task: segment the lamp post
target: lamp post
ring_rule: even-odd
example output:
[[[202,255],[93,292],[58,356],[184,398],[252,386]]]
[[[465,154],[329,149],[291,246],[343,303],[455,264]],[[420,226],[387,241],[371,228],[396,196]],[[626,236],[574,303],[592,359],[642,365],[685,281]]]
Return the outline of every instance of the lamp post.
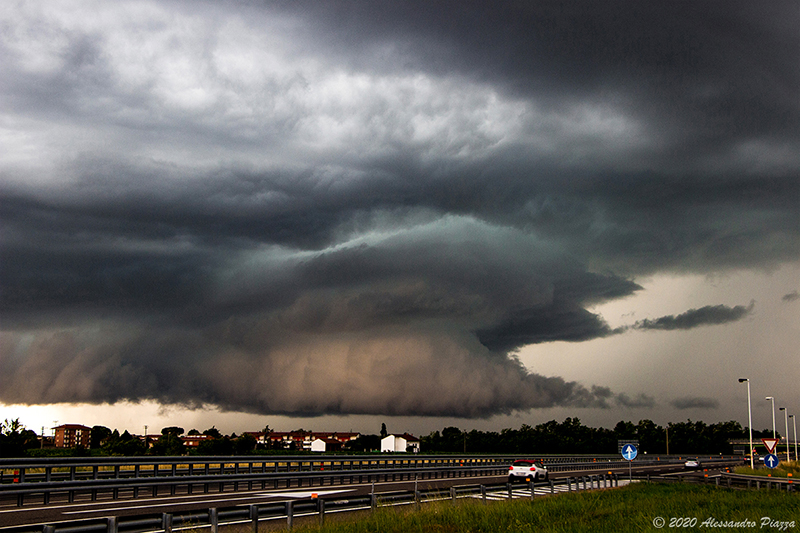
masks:
[[[769,396],[771,397],[766,397],[765,400],[767,400],[771,401],[772,405],[772,421],[773,435],[773,439],[777,438],[776,437],[775,413],[774,401],[774,397]]]
[[[753,450],[752,424],[751,401],[750,386],[750,382],[748,378],[740,378],[738,383],[747,382],[748,400],[748,412],[749,434],[749,449],[750,461],[751,469],[754,469]]]
[[[795,462],[798,462],[797,441],[796,424],[796,420],[795,415],[789,415],[790,418],[792,418],[793,422],[794,439],[795,443]]]
[[[789,444],[788,419],[788,413],[785,407],[779,407],[779,411],[783,411],[784,412],[785,420],[785,432],[786,430],[785,436],[787,448],[787,461],[790,461]]]

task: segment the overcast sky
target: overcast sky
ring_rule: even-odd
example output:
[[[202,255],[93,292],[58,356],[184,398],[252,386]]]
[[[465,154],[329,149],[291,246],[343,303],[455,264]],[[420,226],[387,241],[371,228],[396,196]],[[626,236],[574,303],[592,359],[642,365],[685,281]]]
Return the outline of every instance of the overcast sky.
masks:
[[[800,13],[796,1],[656,2],[200,1],[13,1],[0,12],[0,415],[39,429],[55,421],[130,427],[170,425],[238,431],[260,429],[344,429],[425,432],[448,425],[493,429],[577,416],[587,425],[613,426],[617,420],[747,420],[746,389],[736,378],[752,379],[756,428],[772,426],[767,394],[799,416],[800,254]]]

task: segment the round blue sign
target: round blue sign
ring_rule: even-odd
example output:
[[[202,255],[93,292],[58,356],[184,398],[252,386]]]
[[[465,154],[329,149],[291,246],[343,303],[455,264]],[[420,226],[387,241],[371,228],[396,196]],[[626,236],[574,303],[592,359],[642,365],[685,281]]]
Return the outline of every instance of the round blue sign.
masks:
[[[637,447],[632,444],[625,444],[622,448],[622,454],[623,458],[629,461],[634,460],[638,453]]]
[[[775,454],[768,454],[766,455],[765,455],[763,460],[765,465],[770,468],[775,468],[779,465],[779,460]]]

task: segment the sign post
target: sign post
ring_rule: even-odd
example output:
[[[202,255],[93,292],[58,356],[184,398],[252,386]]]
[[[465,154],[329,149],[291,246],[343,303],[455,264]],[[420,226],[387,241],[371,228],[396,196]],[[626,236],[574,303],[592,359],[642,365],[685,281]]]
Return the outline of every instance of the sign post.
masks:
[[[623,445],[621,453],[623,458],[629,462],[629,481],[632,481],[632,462],[638,454],[638,450],[636,446],[632,444],[628,443],[628,444]]]

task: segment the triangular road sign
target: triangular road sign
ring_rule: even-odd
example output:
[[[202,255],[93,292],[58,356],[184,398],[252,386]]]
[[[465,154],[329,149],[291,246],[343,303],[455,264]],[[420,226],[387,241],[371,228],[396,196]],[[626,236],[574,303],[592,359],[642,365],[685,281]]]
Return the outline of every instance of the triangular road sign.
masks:
[[[773,454],[778,443],[781,440],[777,438],[763,438],[761,439],[767,450],[769,454]]]

